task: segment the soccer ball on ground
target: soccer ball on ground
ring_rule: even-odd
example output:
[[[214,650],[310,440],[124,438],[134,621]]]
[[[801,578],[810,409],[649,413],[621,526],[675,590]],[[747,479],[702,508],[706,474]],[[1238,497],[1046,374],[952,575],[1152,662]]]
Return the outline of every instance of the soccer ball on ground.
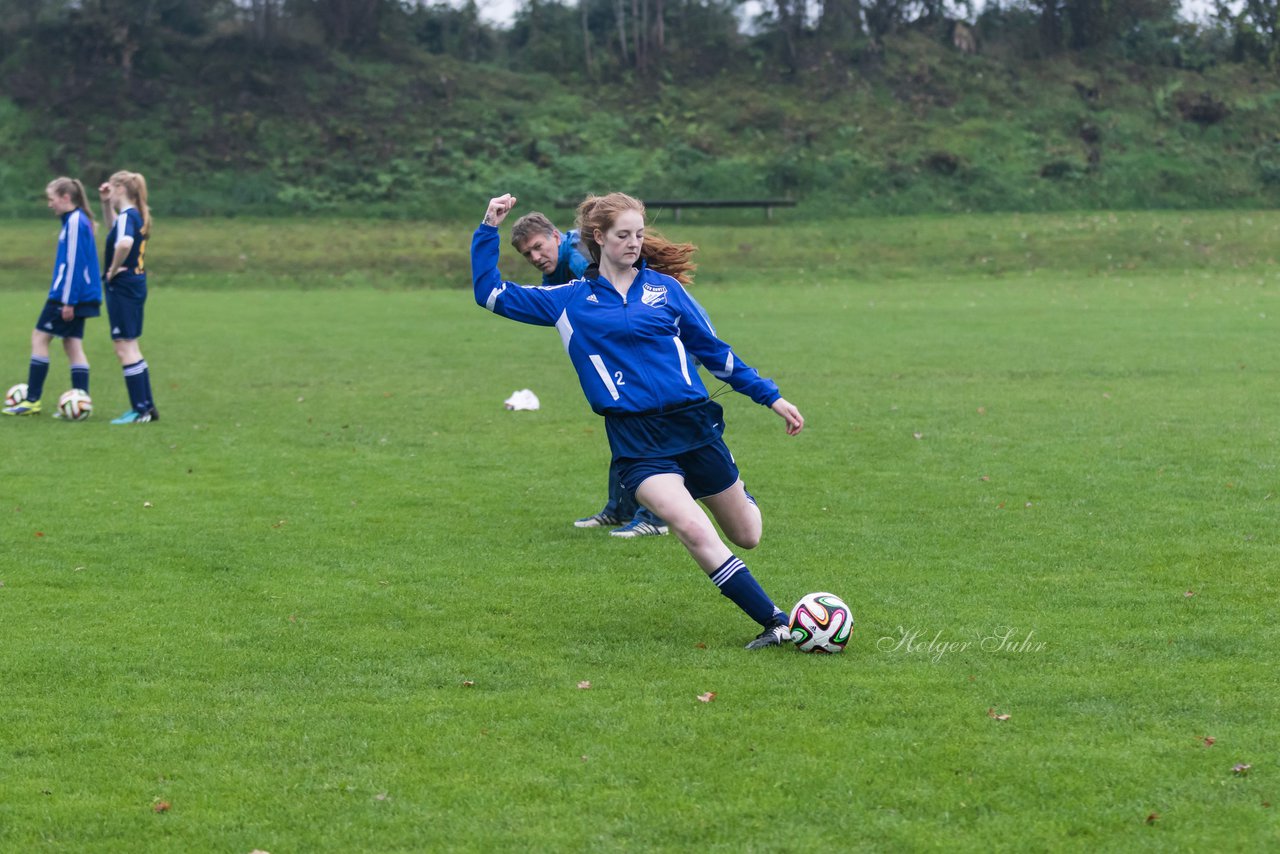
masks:
[[[850,637],[853,621],[849,607],[842,599],[828,592],[815,592],[804,596],[791,611],[789,625],[792,640],[800,651],[808,653],[838,653],[843,650]]]
[[[19,383],[9,388],[5,396],[5,406],[15,406],[27,400],[28,386],[26,383]]]
[[[86,420],[91,414],[93,406],[90,396],[81,389],[72,389],[63,393],[58,400],[58,409],[64,418],[74,421]]]

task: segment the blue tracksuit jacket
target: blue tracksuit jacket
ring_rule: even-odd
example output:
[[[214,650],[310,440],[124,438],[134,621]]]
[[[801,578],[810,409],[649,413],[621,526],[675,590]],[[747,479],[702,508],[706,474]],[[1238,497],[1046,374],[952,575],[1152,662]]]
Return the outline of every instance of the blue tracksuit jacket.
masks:
[[[543,274],[543,285],[554,285],[563,284],[583,276],[590,263],[590,259],[582,252],[579,243],[579,231],[571,230],[565,233],[561,233],[561,239],[556,269],[550,274]]]
[[[471,251],[475,302],[498,315],[529,324],[556,327],[593,411],[602,415],[654,414],[706,400],[709,396],[696,370],[695,358],[713,374],[761,405],[771,406],[780,396],[777,385],[737,358],[729,345],[718,338],[701,310],[676,279],[642,266],[625,299],[604,278],[581,278],[560,286],[524,287],[502,280],[498,269],[499,229],[481,224],[474,233]]]
[[[96,255],[96,247],[91,220],[79,208],[62,215],[63,227],[60,233],[48,300],[65,305],[98,304],[102,298],[100,270]]]

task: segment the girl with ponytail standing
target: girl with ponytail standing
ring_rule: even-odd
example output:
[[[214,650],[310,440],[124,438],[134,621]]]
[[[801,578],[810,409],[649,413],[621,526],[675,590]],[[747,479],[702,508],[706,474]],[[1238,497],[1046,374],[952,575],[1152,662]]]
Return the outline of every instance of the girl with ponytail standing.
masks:
[[[16,416],[37,415],[41,412],[43,391],[50,365],[50,343],[55,336],[61,338],[70,363],[72,386],[87,393],[89,388],[89,366],[83,347],[84,318],[99,316],[101,300],[101,277],[95,249],[93,221],[83,186],[79,180],[61,176],[46,186],[47,205],[62,219],[52,281],[45,304],[32,334],[32,351],[25,399],[3,409],[3,414]]]
[[[149,369],[137,342],[142,333],[144,309],[147,293],[147,279],[145,269],[145,250],[152,223],[147,201],[147,186],[143,174],[119,170],[99,187],[104,217],[109,226],[106,242],[106,299],[114,349],[121,363],[131,405],[130,410],[113,420],[111,424],[135,424],[160,420],[152,394]]]

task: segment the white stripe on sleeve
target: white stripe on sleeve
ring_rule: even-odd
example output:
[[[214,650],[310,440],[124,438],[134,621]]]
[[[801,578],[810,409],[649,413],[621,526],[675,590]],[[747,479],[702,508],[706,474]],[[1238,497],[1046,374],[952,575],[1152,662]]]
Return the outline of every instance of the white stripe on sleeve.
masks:
[[[494,288],[489,295],[485,305],[486,309],[496,313],[495,305],[498,298],[506,289],[505,283],[501,288]]]
[[[62,288],[61,303],[69,305],[78,248],[79,223],[80,211],[76,209],[67,220],[67,253],[65,269],[65,278]]]
[[[560,335],[564,349],[568,352],[571,338],[574,332],[573,328],[567,316],[567,310],[563,310],[555,325]]]
[[[735,361],[732,351],[730,351],[726,359],[725,367],[723,371],[716,371],[712,370],[711,373],[721,379],[726,379],[732,375],[735,367]]]

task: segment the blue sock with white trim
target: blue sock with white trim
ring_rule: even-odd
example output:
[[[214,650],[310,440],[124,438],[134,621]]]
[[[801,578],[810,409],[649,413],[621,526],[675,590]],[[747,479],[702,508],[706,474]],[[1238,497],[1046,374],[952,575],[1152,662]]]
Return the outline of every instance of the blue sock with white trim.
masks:
[[[146,406],[148,410],[154,409],[155,405],[150,378],[149,365],[144,371],[143,375],[144,381]]]
[[[749,616],[763,627],[769,627],[785,617],[768,596],[741,560],[732,554],[710,577],[722,594],[732,601]]]
[[[148,367],[145,359],[123,367],[124,376],[132,408],[140,413],[145,413],[150,409],[150,403],[147,394],[149,383],[147,375]]]
[[[89,389],[90,366],[87,364],[73,364],[70,368],[72,387],[83,391],[88,395]]]
[[[49,358],[39,357],[32,355],[29,367],[27,400],[34,402],[41,399],[44,386],[50,366]]]

